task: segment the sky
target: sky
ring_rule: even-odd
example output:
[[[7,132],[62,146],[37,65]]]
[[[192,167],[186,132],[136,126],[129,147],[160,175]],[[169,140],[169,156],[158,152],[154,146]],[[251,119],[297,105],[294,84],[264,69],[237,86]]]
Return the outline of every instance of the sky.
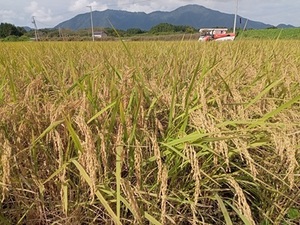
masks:
[[[48,28],[53,27],[66,20],[70,19],[78,14],[87,13],[91,9],[85,6],[92,6],[92,10],[102,11],[108,9],[125,10],[135,12],[144,12],[149,13],[155,11],[171,11],[181,6],[189,4],[197,4],[212,9],[227,13],[235,13],[237,0],[36,0],[32,1],[20,0],[0,0],[0,23],[10,23],[19,26],[26,26],[33,27],[32,18],[34,16],[38,28]],[[289,24],[300,27],[300,0],[238,0],[238,15],[256,21],[267,23],[275,26],[282,23]]]

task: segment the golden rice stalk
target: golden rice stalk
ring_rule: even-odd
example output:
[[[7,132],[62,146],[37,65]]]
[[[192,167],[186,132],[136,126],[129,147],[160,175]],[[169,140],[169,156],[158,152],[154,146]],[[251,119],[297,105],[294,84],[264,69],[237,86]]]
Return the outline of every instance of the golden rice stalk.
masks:
[[[208,99],[206,97],[205,88],[204,88],[201,86],[199,86],[197,90],[198,94],[199,92],[200,97],[200,101],[203,114],[203,115],[207,115],[208,113],[208,106],[207,101]],[[205,86],[207,86],[207,81],[205,80],[203,80],[203,86],[207,87]]]
[[[242,159],[246,161],[246,163],[249,167],[251,172],[251,174],[253,177],[253,179],[255,179],[258,173],[258,169],[257,171],[254,161],[249,152],[247,148],[247,144],[246,141],[240,138],[233,138],[232,140],[234,144],[235,144],[237,149],[240,151],[240,155]]]
[[[214,144],[214,150],[218,152],[217,153],[221,154],[224,158],[225,162],[228,167],[227,170],[229,167],[229,156],[228,151],[229,153],[228,146],[228,145],[225,140],[219,140],[221,141],[216,141]]]
[[[200,172],[199,161],[197,157],[197,154],[193,147],[189,145],[190,146],[185,146],[185,153],[189,160],[191,165],[192,170],[193,178],[195,182],[194,201],[192,205],[191,203],[191,208],[193,215],[193,224],[195,224],[199,223],[197,218],[196,207],[198,200],[199,196],[201,195],[200,188],[201,173]]]
[[[126,179],[121,179],[121,186],[123,191],[125,195],[128,200],[132,210],[132,212],[134,215],[134,219],[136,220],[134,224],[142,224],[142,217],[140,208],[136,198],[136,195],[133,188],[131,188],[129,181],[125,180]]]
[[[295,174],[296,168],[300,167],[299,166],[296,155],[298,150],[300,150],[295,146],[299,146],[299,143],[296,143],[300,140],[299,139],[296,135],[292,135],[290,136],[289,137],[290,143],[287,149],[287,155],[288,163],[289,163],[287,172],[288,178],[288,180],[290,184],[290,189],[292,189],[294,185],[295,181]]]
[[[23,101],[26,102],[30,102],[32,100],[33,96],[37,96],[45,86],[44,87],[44,83],[42,79],[42,78],[39,77],[32,80],[31,81],[26,87],[24,96]]]
[[[299,146],[299,139],[296,133],[288,135],[286,132],[288,131],[278,131],[272,135],[273,139],[276,149],[276,153],[279,155],[282,162],[285,162],[286,165],[284,166],[286,169],[286,176],[288,179],[291,190],[292,189],[294,184],[295,172],[296,168],[299,166],[296,155],[298,150],[296,146]]]
[[[88,126],[84,119],[84,105],[86,104],[82,104],[79,115],[78,114],[75,118],[75,122],[78,126],[81,133],[84,138],[84,140],[82,144],[83,152],[79,152],[79,162],[81,163],[88,173],[91,179],[92,183],[90,193],[91,197],[94,197],[96,189],[97,178],[97,174],[99,165],[99,163],[97,159],[96,147],[95,146],[92,132]]]
[[[123,130],[121,125],[119,123],[118,131],[116,139],[116,144],[115,148],[116,160],[115,172],[116,182],[116,207],[117,217],[120,218],[121,212],[121,179],[122,167],[124,156],[123,157],[124,151],[124,149],[122,141],[123,135]]]
[[[207,133],[211,133],[214,137],[218,137],[222,135],[222,130],[216,126],[216,122],[211,118],[204,113],[204,111],[200,110],[195,110],[195,111],[191,113],[191,119],[195,126],[206,131]],[[209,143],[211,148],[218,153],[214,158],[214,164],[218,164],[218,159],[217,155],[222,155],[225,161],[227,166],[229,166],[229,158],[228,151],[229,153],[228,146],[225,140],[218,140],[220,141],[211,142]]]
[[[98,128],[97,128],[101,143],[100,149],[101,161],[102,161],[101,163],[103,167],[103,177],[107,177],[107,172],[109,168],[108,167],[108,159],[106,150],[105,139],[103,132],[100,132]]]
[[[162,170],[163,165],[160,152],[160,148],[159,148],[157,140],[155,135],[152,136],[154,137],[150,137],[150,139],[152,143],[152,150],[153,150],[156,161],[158,167],[157,178],[157,183],[159,183],[162,179]]]
[[[121,225],[120,219],[118,218],[110,206],[109,202],[106,200],[99,190],[95,190],[97,191],[95,193],[98,199],[101,203],[104,208],[108,213],[115,223],[115,224],[120,225]],[[76,167],[79,170],[82,180],[86,181],[87,183],[90,187],[92,190],[93,183],[91,179],[85,170],[82,166],[77,160],[73,159],[71,160],[70,160]]]
[[[167,213],[166,205],[167,203],[167,194],[168,182],[167,184],[168,178],[168,170],[166,165],[164,165],[162,171],[161,177],[161,181],[160,194],[159,194],[161,201],[161,224],[168,224],[166,223]]]
[[[168,175],[168,170],[166,166],[164,165],[163,164],[161,157],[161,153],[155,135],[152,136],[154,137],[150,137],[150,139],[152,143],[152,147],[158,168],[157,177],[157,183],[160,183],[160,188],[158,196],[161,200],[161,224],[166,224],[166,219],[167,215],[166,211],[167,195],[167,189],[168,183],[167,185]]]
[[[136,140],[135,143],[136,143],[136,147],[134,153],[134,164],[135,172],[136,182],[136,186],[137,190],[140,190],[142,181],[141,173],[142,157],[142,149],[140,144],[138,140]]]
[[[235,194],[237,198],[237,207],[248,220],[252,225],[255,225],[254,219],[253,219],[250,207],[248,203],[247,202],[246,198],[242,189],[239,185],[233,178],[234,177],[229,176],[227,179],[230,186],[235,190]]]
[[[2,174],[2,180],[1,178],[2,184],[1,183],[2,189],[2,202],[4,201],[9,189],[10,188],[8,188],[11,183],[10,177],[11,179],[10,172],[10,159],[12,151],[12,149],[9,142],[5,138],[1,154],[2,152],[1,156]],[[0,140],[2,139],[0,136]]]
[[[64,168],[59,174],[59,179],[61,183],[61,187],[60,192],[62,207],[63,212],[64,212],[66,216],[68,212],[68,200],[66,180],[66,168]],[[54,149],[57,153],[58,151],[58,161],[59,163],[58,168],[63,168],[64,162],[63,142],[60,135],[58,131],[54,130],[54,135],[52,131],[51,134],[54,145]]]
[[[232,96],[233,99],[232,100],[233,102],[231,103],[235,104],[233,108],[232,117],[235,120],[241,120],[245,119],[245,113],[243,105],[241,104],[243,101],[243,96],[242,98],[241,93],[236,86],[237,85],[231,85],[230,89]]]

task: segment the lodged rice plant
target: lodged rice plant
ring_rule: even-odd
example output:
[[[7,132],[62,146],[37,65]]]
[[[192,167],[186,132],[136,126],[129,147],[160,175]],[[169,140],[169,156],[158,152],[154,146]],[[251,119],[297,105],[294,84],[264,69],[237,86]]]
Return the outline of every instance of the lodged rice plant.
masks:
[[[240,41],[228,43],[200,43],[192,41],[172,42],[127,42],[85,43],[81,42],[65,43],[1,43],[0,64],[0,183],[0,224],[221,224],[264,224],[297,224],[300,219],[299,135],[300,119],[300,54],[299,41]]]

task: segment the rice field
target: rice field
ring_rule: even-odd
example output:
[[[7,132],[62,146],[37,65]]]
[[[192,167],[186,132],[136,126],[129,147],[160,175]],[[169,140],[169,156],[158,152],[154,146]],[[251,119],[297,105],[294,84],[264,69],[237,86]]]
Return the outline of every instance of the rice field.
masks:
[[[66,43],[44,42],[18,43],[0,43],[0,159],[0,224],[166,224],[245,225],[298,224],[300,217],[300,151],[300,41],[266,40],[242,40],[225,43],[200,43],[196,41],[166,42],[78,42]]]

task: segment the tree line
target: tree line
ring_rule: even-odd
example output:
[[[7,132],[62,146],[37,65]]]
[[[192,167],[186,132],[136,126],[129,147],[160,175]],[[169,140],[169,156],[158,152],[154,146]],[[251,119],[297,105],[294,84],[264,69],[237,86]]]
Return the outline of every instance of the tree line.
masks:
[[[1,23],[0,26],[0,38],[5,38],[10,36],[14,36],[19,37],[25,34],[26,32],[25,28],[21,27],[17,27],[12,24],[8,23]]]
[[[129,37],[141,35],[158,35],[162,34],[185,33],[194,33],[198,30],[190,26],[178,25],[174,25],[167,23],[162,23],[152,27],[149,31],[142,30],[139,28],[130,28],[126,30],[117,29],[109,28],[95,28],[94,31],[104,31],[108,37]],[[74,31],[69,29],[63,29],[46,28],[38,30],[38,38],[45,40],[57,39],[66,38],[69,40],[87,38],[91,36],[91,32],[90,29],[83,29]],[[18,27],[12,24],[6,23],[0,23],[0,39],[5,40],[28,40],[31,38],[35,38],[35,31],[32,29],[27,31],[24,27]]]

